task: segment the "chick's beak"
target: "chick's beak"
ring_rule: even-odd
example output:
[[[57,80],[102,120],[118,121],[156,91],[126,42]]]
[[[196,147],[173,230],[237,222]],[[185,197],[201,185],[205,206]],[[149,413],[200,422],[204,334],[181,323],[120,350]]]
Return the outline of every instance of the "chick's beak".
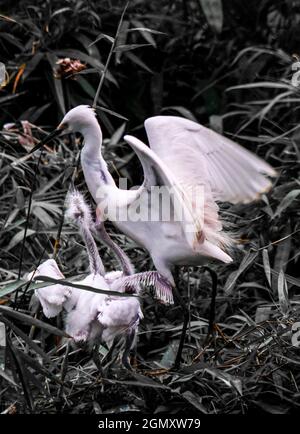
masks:
[[[34,147],[30,150],[30,154],[41,148],[42,148],[42,146],[48,143],[55,138],[59,136],[62,132],[66,130],[68,126],[66,124],[60,123],[57,128],[50,133]]]

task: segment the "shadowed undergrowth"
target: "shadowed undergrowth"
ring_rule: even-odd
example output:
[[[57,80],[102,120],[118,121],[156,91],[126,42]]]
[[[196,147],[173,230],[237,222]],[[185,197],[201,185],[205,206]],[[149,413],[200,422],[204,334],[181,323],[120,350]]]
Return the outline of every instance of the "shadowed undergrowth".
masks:
[[[300,11],[286,0],[278,5],[266,0],[257,8],[254,1],[247,2],[247,8],[234,1],[209,15],[205,1],[161,2],[162,13],[157,14],[155,3],[131,1],[124,20],[117,49],[109,66],[98,103],[98,114],[104,133],[104,156],[114,177],[128,177],[130,186],[141,183],[141,171],[136,159],[121,139],[125,130],[143,138],[142,123],[146,117],[156,114],[174,114],[194,119],[230,136],[270,162],[279,172],[272,191],[259,202],[245,206],[222,205],[222,213],[237,241],[233,265],[211,265],[218,275],[218,290],[213,336],[205,343],[210,307],[211,284],[207,274],[191,267],[179,270],[177,283],[191,314],[180,370],[173,369],[182,323],[182,312],[179,306],[161,306],[147,293],[143,299],[144,320],[140,326],[136,356],[132,362],[135,371],[129,372],[121,367],[118,355],[122,342],[118,342],[111,355],[101,346],[102,374],[97,369],[98,355],[90,353],[87,348],[74,347],[62,333],[62,319],[47,321],[40,310],[30,304],[32,289],[24,287],[17,289],[17,279],[56,252],[59,265],[67,278],[87,272],[88,262],[82,243],[74,226],[62,222],[64,200],[77,164],[80,138],[71,136],[48,145],[41,155],[26,156],[29,149],[59,122],[64,111],[78,103],[92,103],[124,2],[91,2],[89,6],[71,0],[66,8],[57,0],[50,5],[40,1],[4,6],[1,22],[0,42],[10,81],[0,92],[1,117],[0,152],[0,338],[0,409],[6,412],[46,412],[91,413],[137,411],[153,413],[195,410],[203,413],[296,412],[299,406],[300,361],[297,337],[299,314],[299,220],[299,139],[298,122],[299,88],[291,84],[293,56],[297,49]],[[130,257],[139,272],[153,268],[148,255],[131,241],[108,225],[109,232]],[[56,60],[67,57],[78,59],[86,66],[73,78],[55,76]],[[115,257],[98,242],[100,253],[107,270],[118,269]],[[87,193],[80,166],[74,181],[80,190]],[[17,123],[9,129],[4,125],[9,122]]]

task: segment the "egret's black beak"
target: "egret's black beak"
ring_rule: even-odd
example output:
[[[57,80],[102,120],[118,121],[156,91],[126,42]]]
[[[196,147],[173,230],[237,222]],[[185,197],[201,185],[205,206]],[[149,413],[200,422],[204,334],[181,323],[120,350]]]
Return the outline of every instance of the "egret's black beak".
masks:
[[[67,125],[61,124],[58,127],[49,134],[42,140],[33,148],[30,150],[29,154],[33,153],[37,150],[41,148],[42,148],[42,146],[48,143],[53,139],[57,137],[66,129],[67,129]]]

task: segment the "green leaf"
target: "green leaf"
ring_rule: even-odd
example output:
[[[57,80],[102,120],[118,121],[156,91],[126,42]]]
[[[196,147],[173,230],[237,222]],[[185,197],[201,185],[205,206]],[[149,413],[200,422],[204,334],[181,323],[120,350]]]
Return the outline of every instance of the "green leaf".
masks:
[[[256,258],[258,254],[258,252],[248,252],[243,259],[238,269],[230,274],[225,284],[224,291],[226,295],[227,295],[231,294],[237,280],[242,273],[253,263]]]
[[[22,230],[15,234],[10,241],[7,247],[6,248],[7,251],[11,250],[13,248],[23,240],[25,229],[22,229]],[[28,228],[27,230],[26,237],[26,238],[36,233],[36,231]]]
[[[167,35],[165,34],[167,33],[152,29],[151,29],[144,27],[135,27],[137,28],[132,28],[127,30],[127,32],[139,31],[140,32],[145,33],[143,32],[155,34]]]
[[[200,397],[195,395],[194,393],[188,390],[181,394],[182,397],[194,407],[199,411],[205,414],[207,414],[207,411],[200,401]]]
[[[143,47],[147,46],[151,46],[151,44],[127,44],[125,45],[121,45],[117,46],[114,50],[114,52],[118,53],[119,52],[124,52],[134,50]]]
[[[101,33],[93,42],[89,44],[89,48],[90,47],[98,42],[103,39],[107,40],[108,41],[112,44],[114,43],[115,39],[112,37],[108,35]]]
[[[16,282],[10,283],[6,285],[1,289],[0,290],[0,298],[1,298],[15,291],[20,289],[25,286],[29,282],[21,280],[17,280]]]
[[[160,361],[160,366],[161,366],[168,369],[173,367],[176,358],[177,350],[177,345],[171,342],[167,347],[167,348],[164,352],[162,357]]]
[[[6,343],[6,328],[4,323],[3,323],[0,318],[0,370],[4,370],[5,368],[5,361]]]
[[[106,108],[107,107],[97,106],[96,105],[96,109],[100,111],[103,111],[112,115],[123,120],[128,121],[128,120],[129,119],[124,116],[116,112]]]
[[[44,53],[40,52],[37,52],[30,60],[30,61],[26,63],[26,67],[22,76],[23,81],[25,81],[30,74],[34,71],[40,62],[43,58],[44,57]]]
[[[13,323],[6,318],[2,313],[0,316],[0,320],[2,320],[6,325],[9,328],[17,335],[35,352],[39,355],[45,360],[49,363],[51,363],[51,360],[49,356],[39,347],[35,341],[30,338],[27,334]]]
[[[72,8],[68,7],[62,7],[64,8],[57,9],[50,17],[50,19],[52,19],[56,16],[62,14],[66,12],[73,12]]]
[[[278,206],[274,214],[273,219],[280,216],[283,211],[288,207],[289,207],[294,200],[298,197],[300,193],[300,189],[297,189],[290,191],[282,200]]]
[[[285,315],[288,313],[290,306],[288,295],[287,283],[285,277],[283,270],[282,269],[279,273],[278,278],[278,284],[277,284],[279,304],[281,312]]]
[[[52,74],[52,80],[56,96],[57,102],[63,116],[66,112],[65,102],[62,84],[62,80],[55,79],[53,73]],[[51,53],[47,53],[47,58],[51,66],[53,72],[56,67],[56,62],[58,59],[56,56]]]
[[[120,140],[124,133],[126,125],[125,121],[114,133],[111,137],[109,142],[108,146],[115,146]]]
[[[132,24],[137,27],[129,29],[128,32],[137,31],[139,32],[144,39],[154,47],[156,47],[156,43],[153,37],[152,38],[152,34],[162,34],[162,32],[161,32],[144,27],[142,23],[140,21],[136,20],[132,20]]]
[[[58,336],[69,337],[65,332],[53,326],[42,321],[25,314],[18,311],[16,311],[9,307],[0,305],[0,312],[2,312],[5,316],[9,316],[21,322],[41,328],[46,330],[50,333]]]
[[[137,56],[134,53],[130,52],[126,52],[126,58],[127,58],[137,65],[141,67],[143,69],[152,74],[153,74],[153,71]]]
[[[271,287],[272,283],[271,282],[271,269],[270,265],[268,252],[267,249],[263,249],[262,253],[263,259],[263,263],[266,277],[270,287]]]
[[[222,31],[223,23],[223,17],[222,0],[199,0],[203,11],[208,22],[211,27],[216,33],[220,33]]]

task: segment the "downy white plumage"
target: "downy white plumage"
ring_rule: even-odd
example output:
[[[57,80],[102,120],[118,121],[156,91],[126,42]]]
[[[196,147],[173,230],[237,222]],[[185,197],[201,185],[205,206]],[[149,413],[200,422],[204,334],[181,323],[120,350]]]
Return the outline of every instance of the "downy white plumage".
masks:
[[[129,367],[128,357],[136,336],[139,321],[143,317],[138,297],[122,297],[110,294],[98,293],[61,284],[56,284],[37,289],[35,293],[41,303],[45,316],[49,318],[57,316],[63,309],[66,313],[65,318],[65,331],[77,342],[86,342],[93,343],[97,341],[105,342],[110,346],[116,336],[124,336],[126,340],[122,361],[125,366]],[[89,258],[90,273],[85,279],[74,283],[110,291],[125,292],[127,287],[134,288],[127,281],[122,279],[122,272],[116,271],[104,274],[104,267],[98,252],[97,247],[90,230],[93,223],[89,208],[80,193],[74,191],[68,195],[67,204],[68,202],[67,216],[77,223],[85,243]],[[49,259],[43,263],[34,271],[27,276],[28,280],[42,276],[52,277],[54,279],[65,279],[55,260]],[[138,277],[135,283],[139,283]]]
[[[65,318],[65,331],[77,342],[88,342],[92,343],[98,340],[106,342],[110,346],[116,336],[123,335],[126,339],[125,348],[122,360],[125,366],[129,367],[128,357],[135,340],[139,322],[143,317],[138,297],[127,297],[102,293],[98,293],[61,284],[56,284],[37,289],[35,293],[41,303],[45,316],[49,318],[57,316],[63,309],[66,313]],[[66,217],[77,225],[84,241],[89,260],[90,274],[82,280],[75,283],[98,289],[123,293],[139,294],[144,286],[153,286],[158,296],[162,301],[169,302],[168,292],[163,290],[163,284],[158,273],[154,271],[127,275],[129,271],[133,272],[133,267],[121,248],[114,243],[106,232],[104,226],[101,226],[101,234],[106,244],[110,246],[123,267],[123,271],[113,271],[106,273],[91,231],[94,229],[94,222],[92,218],[90,209],[83,197],[76,189],[68,194],[66,202],[67,206]],[[65,279],[55,260],[49,259],[44,262],[34,271],[27,276],[28,281],[35,277],[37,281],[39,276],[46,276],[55,279]]]

